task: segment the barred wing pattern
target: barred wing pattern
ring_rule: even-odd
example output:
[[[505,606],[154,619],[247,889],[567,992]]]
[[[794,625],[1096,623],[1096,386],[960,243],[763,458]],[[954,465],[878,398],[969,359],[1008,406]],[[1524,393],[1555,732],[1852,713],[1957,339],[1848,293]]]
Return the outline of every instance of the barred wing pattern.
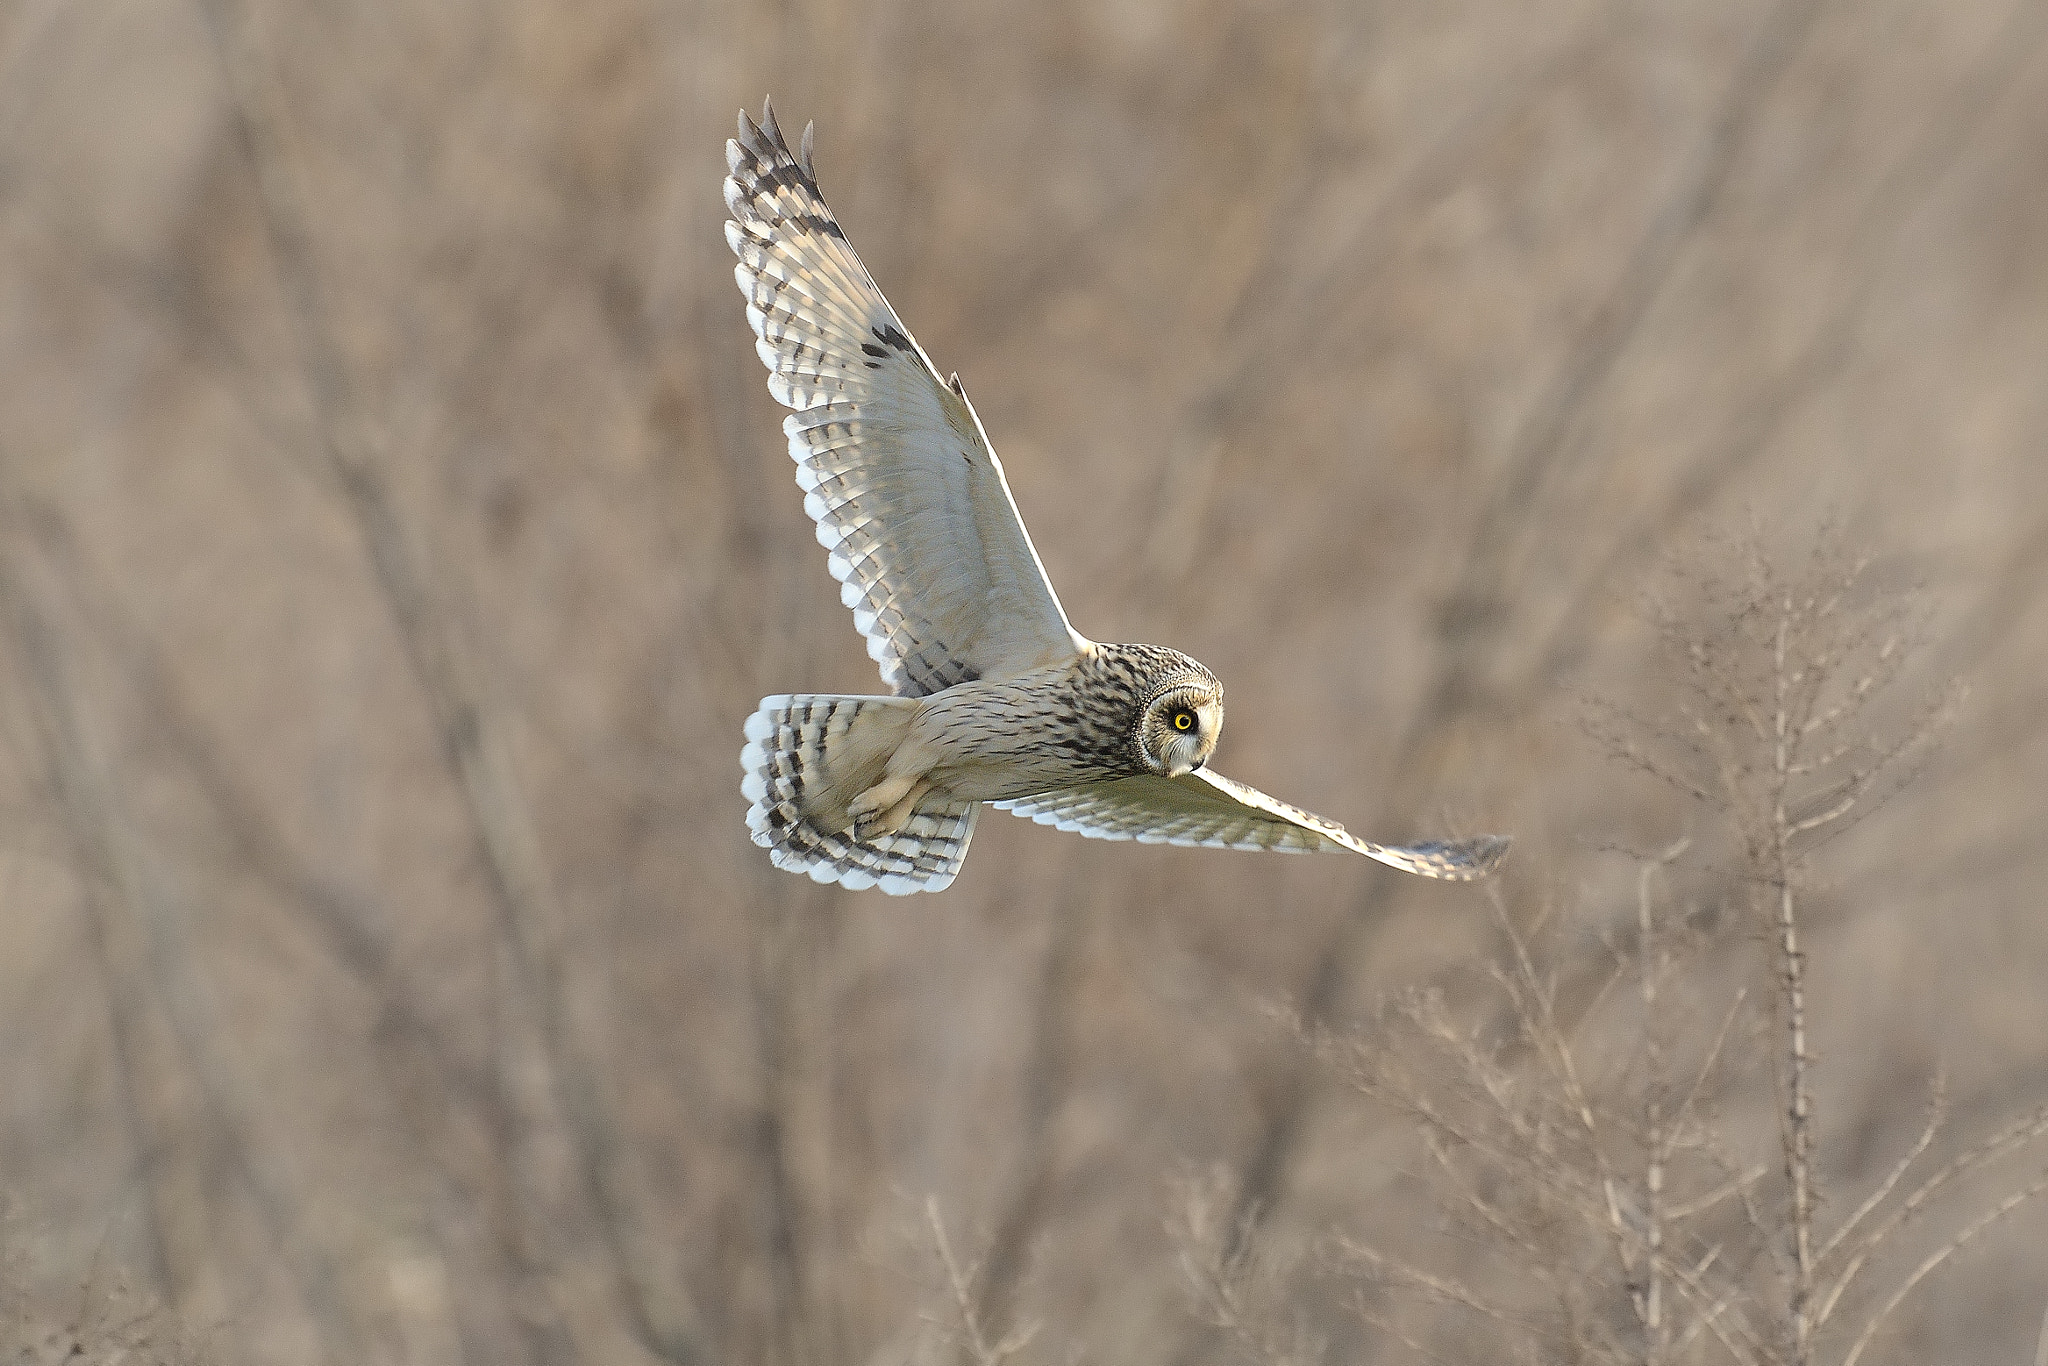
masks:
[[[809,128],[793,156],[766,104],[758,127],[742,112],[737,138],[727,143],[727,240],[739,259],[736,274],[774,398],[794,410],[783,424],[801,488],[833,573],[887,684],[899,695],[925,696],[966,680],[1012,676],[1071,657],[1088,643],[1072,630],[1023,526],[1001,468],[958,379],[943,382],[852,250],[815,185]]]
[[[779,695],[766,697],[745,725],[746,743],[741,753],[742,791],[750,803],[747,821],[754,843],[769,849],[774,866],[858,891],[874,886],[891,895],[943,890],[952,883],[972,839],[981,804],[934,792],[922,799],[901,830],[866,840],[822,830],[803,817],[804,791],[829,770],[828,754],[855,714],[870,706],[912,706],[886,698]]]
[[[1506,853],[1510,841],[1495,835],[1459,841],[1432,841],[1405,847],[1384,846],[1357,839],[1340,825],[1202,768],[1173,779],[1145,774],[991,803],[1000,809],[1091,838],[1189,846],[1305,852],[1341,847],[1409,872],[1446,880],[1471,880],[1490,873]]]

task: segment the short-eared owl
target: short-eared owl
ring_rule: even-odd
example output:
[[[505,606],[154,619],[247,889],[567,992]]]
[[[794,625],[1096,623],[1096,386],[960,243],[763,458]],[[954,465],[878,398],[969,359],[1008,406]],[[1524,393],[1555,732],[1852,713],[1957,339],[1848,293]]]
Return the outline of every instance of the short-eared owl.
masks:
[[[1207,770],[1224,717],[1222,684],[1200,663],[1170,648],[1092,643],[1071,627],[1024,528],[997,458],[957,376],[943,381],[852,250],[813,178],[811,129],[793,155],[767,106],[758,127],[742,112],[737,139],[727,142],[726,230],[772,396],[794,411],[783,422],[798,480],[834,577],[894,696],[771,695],[747,721],[741,761],[752,836],[778,866],[824,881],[900,894],[944,889],[955,878],[983,802],[1089,837],[1250,849],[1347,849],[1433,878],[1470,879],[1491,871],[1508,847],[1500,836],[1392,848],[1358,840],[1338,825]]]

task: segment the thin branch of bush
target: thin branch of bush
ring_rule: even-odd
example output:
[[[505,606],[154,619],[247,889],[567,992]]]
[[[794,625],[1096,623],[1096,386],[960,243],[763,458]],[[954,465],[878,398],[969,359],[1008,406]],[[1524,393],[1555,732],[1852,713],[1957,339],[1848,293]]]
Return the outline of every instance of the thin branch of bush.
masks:
[[[984,1264],[979,1260],[963,1265],[954,1253],[936,1196],[926,1198],[924,1213],[934,1253],[943,1276],[952,1323],[940,1325],[969,1366],[1000,1366],[1026,1349],[1038,1333],[1039,1323],[1034,1320],[1024,1322],[991,1341],[981,1284]]]
[[[2048,1103],[2030,1110],[1926,1171],[1948,1130],[1945,1079],[1934,1077],[1925,1120],[1911,1144],[1832,1228],[1819,1189],[1822,1132],[1814,1110],[1812,1029],[1826,1009],[1809,995],[1807,911],[1814,853],[1900,791],[1928,756],[1959,695],[1952,685],[1905,697],[1922,612],[1911,598],[1873,588],[1870,558],[1844,555],[1827,533],[1807,563],[1788,574],[1753,540],[1739,547],[1736,579],[1685,584],[1694,601],[1650,616],[1678,693],[1670,714],[1648,723],[1619,707],[1599,706],[1588,729],[1619,758],[1696,802],[1731,852],[1723,861],[1691,859],[1692,836],[1638,861],[1633,907],[1543,909],[1525,929],[1497,887],[1491,903],[1502,949],[1468,1003],[1441,989],[1410,992],[1386,1005],[1367,1031],[1344,1031],[1280,1012],[1304,1043],[1360,1092],[1414,1124],[1428,1162],[1414,1177],[1441,1216],[1442,1262],[1340,1232],[1327,1237],[1322,1258],[1362,1323],[1418,1359],[1464,1359],[1483,1338],[1499,1358],[1659,1364],[1703,1359],[1790,1366],[1861,1363],[1917,1289],[2048,1189],[2048,1176],[2019,1179],[1977,1211],[1943,1200],[1959,1181],[2048,1137]],[[1220,1260],[1183,1256],[1200,1315],[1256,1360],[1277,1360],[1235,1289],[1254,1249]],[[1744,1054],[1770,1058],[1778,1140],[1772,1153],[1721,1115],[1745,1096]],[[1908,1225],[1943,1208],[1954,1231],[1908,1244]],[[1572,946],[1590,924],[1607,946],[1603,962]],[[1504,1274],[1450,1271],[1453,1256],[1472,1257]],[[1874,1289],[1876,1271],[1909,1254],[1918,1260]]]

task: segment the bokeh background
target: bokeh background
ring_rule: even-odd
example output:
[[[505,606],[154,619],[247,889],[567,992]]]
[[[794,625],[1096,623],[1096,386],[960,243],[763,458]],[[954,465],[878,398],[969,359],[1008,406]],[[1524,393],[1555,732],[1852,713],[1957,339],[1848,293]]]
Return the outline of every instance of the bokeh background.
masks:
[[[46,1352],[68,1332],[219,1362],[895,1362],[973,1358],[933,1227],[967,1276],[987,1343],[1036,1324],[1017,1360],[1195,1364],[1257,1355],[1190,1304],[1174,1208],[1188,1179],[1229,1190],[1286,1267],[1270,1299],[1342,1361],[1413,1359],[1344,1312],[1345,1287],[1289,1255],[1335,1229],[1399,1246],[1416,1209],[1411,1125],[1364,1102],[1271,1017],[1274,1001],[1342,1026],[1391,990],[1464,981],[1537,906],[1633,917],[1638,854],[1712,827],[1581,726],[1590,698],[1654,716],[1666,695],[1644,598],[1715,575],[1743,537],[1793,564],[1825,531],[1873,556],[1872,583],[1924,592],[1908,691],[1961,679],[1968,696],[1912,781],[1815,861],[1810,990],[1824,1195],[1852,1204],[1912,1141],[1939,1072],[1960,1144],[2048,1092],[2048,5],[2039,0],[1002,3],[11,0],[0,8],[0,1168],[11,1331]],[[1503,829],[1518,839],[1498,894],[1407,879],[1360,861],[1100,845],[990,814],[952,891],[899,901],[773,871],[741,823],[739,725],[762,693],[877,688],[805,519],[722,241],[722,141],[766,91],[791,135],[815,118],[819,180],[858,251],[939,366],[963,375],[1073,621],[1095,639],[1168,641],[1204,660],[1230,688],[1220,768],[1382,839]],[[1873,1361],[2031,1361],[2048,1301],[2048,1213],[2022,1209],[1904,1307]],[[1729,1111],[1770,1122],[1769,1066]],[[1704,971],[1743,981],[1742,933]]]

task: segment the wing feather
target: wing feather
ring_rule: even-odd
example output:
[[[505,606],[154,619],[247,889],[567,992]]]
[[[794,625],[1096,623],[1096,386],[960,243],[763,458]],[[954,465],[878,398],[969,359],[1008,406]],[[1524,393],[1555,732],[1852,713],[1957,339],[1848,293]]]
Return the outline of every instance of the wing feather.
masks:
[[[737,258],[735,273],[774,398],[794,410],[783,424],[799,483],[832,572],[886,683],[900,695],[922,696],[973,678],[1003,678],[1056,663],[1088,646],[1070,625],[1024,527],[997,458],[957,378],[944,382],[855,255],[816,187],[807,127],[800,156],[791,153],[768,107],[759,126],[741,113],[737,138],[727,143],[727,239]]]
[[[1338,824],[1203,768],[1173,779],[1145,774],[991,803],[1000,809],[1091,838],[1189,846],[1305,852],[1341,847],[1413,873],[1447,880],[1469,880],[1489,874],[1505,855],[1511,841],[1498,835],[1393,847],[1360,840]]]

